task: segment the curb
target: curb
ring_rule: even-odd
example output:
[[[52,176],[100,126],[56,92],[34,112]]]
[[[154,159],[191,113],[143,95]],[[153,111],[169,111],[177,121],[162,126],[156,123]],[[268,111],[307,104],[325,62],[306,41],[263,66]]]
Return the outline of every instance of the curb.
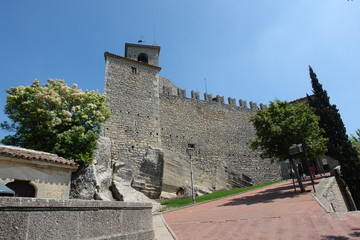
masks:
[[[179,240],[176,236],[174,232],[172,230],[168,225],[162,215],[161,213],[160,215],[161,219],[164,225],[173,238],[175,240]]]

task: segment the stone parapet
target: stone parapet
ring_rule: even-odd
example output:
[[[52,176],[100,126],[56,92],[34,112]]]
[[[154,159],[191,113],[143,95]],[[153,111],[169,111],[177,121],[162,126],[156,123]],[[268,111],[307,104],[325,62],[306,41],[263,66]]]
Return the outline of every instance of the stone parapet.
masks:
[[[43,199],[2,197],[0,200],[0,225],[1,239],[54,239],[58,240],[89,239],[132,239],[145,240],[154,239],[154,234],[152,220],[152,205],[147,203],[116,202],[75,200]]]
[[[238,106],[235,98],[233,98],[229,97],[227,103],[225,103],[224,96],[216,95],[216,97],[213,97],[213,95],[208,93],[204,93],[203,98],[202,100],[200,97],[200,93],[197,91],[192,90],[190,99],[200,100],[208,102],[216,103],[220,103],[224,105],[227,105],[236,106],[240,108],[247,108],[255,111],[259,109],[264,110],[268,109],[266,104],[259,103],[259,108],[257,103],[252,101],[249,102],[249,106],[247,105],[247,101],[239,99]],[[186,93],[186,89],[182,89],[178,88],[169,81],[171,80],[166,79],[161,81],[166,83],[166,87],[164,84],[159,93],[160,95],[161,96],[174,96],[182,98],[188,98]]]
[[[315,198],[324,209],[325,211],[329,213],[338,212],[344,212],[348,211],[346,204],[341,193],[340,189],[334,176],[332,176],[322,179],[320,183],[316,185],[316,192],[312,194],[314,194]]]

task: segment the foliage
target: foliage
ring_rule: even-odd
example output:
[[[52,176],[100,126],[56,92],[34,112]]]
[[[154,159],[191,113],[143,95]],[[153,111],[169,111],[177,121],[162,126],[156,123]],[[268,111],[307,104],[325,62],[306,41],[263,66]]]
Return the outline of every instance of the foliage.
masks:
[[[320,117],[319,125],[325,131],[323,135],[329,139],[328,144],[328,148],[327,155],[336,159],[339,159],[343,157],[343,153],[342,149],[344,145],[348,145],[348,138],[346,134],[346,130],[343,123],[340,115],[336,106],[330,104],[330,99],[327,94],[327,91],[323,90],[322,86],[319,82],[316,75],[313,71],[311,67],[309,67],[310,76],[312,83],[313,91],[314,95],[307,97],[310,106],[314,108],[316,115]]]
[[[356,132],[356,137],[355,135],[351,135],[351,136],[350,140],[354,148],[357,150],[359,156],[360,152],[360,130],[359,128]]]
[[[309,67],[309,71],[313,90],[313,95],[307,97],[310,106],[314,108],[316,115],[320,117],[319,125],[325,131],[324,136],[329,139],[327,149],[328,147],[327,155],[338,160],[340,164],[343,177],[346,183],[347,183],[356,203],[358,208],[360,208],[360,161],[357,152],[352,145],[346,133],[346,129],[336,106],[330,104],[330,99],[320,83],[319,82],[316,75],[311,67]]]
[[[281,180],[279,181],[271,182],[243,188],[238,188],[225,191],[221,191],[203,195],[198,197],[196,197],[196,203],[204,202],[229,196],[248,191],[262,187],[277,183],[283,181]],[[162,209],[162,211],[171,209],[172,208],[177,208],[187,206],[192,204],[192,198],[184,198],[180,199],[175,199],[162,202],[161,205],[167,206],[166,207]]]
[[[303,103],[289,104],[288,102],[276,100],[275,102],[271,102],[267,110],[260,110],[254,115],[250,119],[256,130],[256,139],[250,141],[250,147],[254,150],[261,150],[261,158],[274,158],[279,160],[283,160],[288,158],[289,147],[294,144],[305,144],[308,156],[311,159],[315,159],[324,154],[326,150],[326,145],[327,139],[322,136],[322,131],[319,127],[318,122],[319,119],[307,105]]]
[[[91,163],[96,147],[96,141],[99,135],[101,125],[111,115],[105,105],[105,96],[95,91],[85,91],[79,90],[75,84],[71,87],[67,86],[63,80],[53,79],[49,79],[47,83],[42,86],[36,79],[31,85],[25,87],[21,86],[8,89],[7,101],[5,107],[5,112],[13,123],[3,122],[1,128],[15,132],[15,134],[6,136],[1,142],[7,145],[12,145],[32,149],[55,153],[65,158],[74,160],[79,163]]]

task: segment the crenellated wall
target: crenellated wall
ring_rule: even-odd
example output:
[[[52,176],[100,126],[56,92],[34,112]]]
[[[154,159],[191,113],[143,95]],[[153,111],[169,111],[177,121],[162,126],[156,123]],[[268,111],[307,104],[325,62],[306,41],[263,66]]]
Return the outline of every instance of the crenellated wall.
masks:
[[[279,169],[277,164],[271,164],[270,160],[260,159],[259,153],[251,151],[248,146],[248,141],[255,136],[254,129],[248,118],[257,111],[256,103],[252,104],[253,108],[237,106],[235,99],[229,98],[229,104],[224,104],[224,97],[218,96],[212,99],[211,94],[205,94],[204,100],[199,100],[199,92],[191,91],[191,98],[186,98],[185,90],[179,90],[177,95],[169,95],[170,89],[165,87],[160,95],[160,109],[161,141],[164,154],[164,168],[163,191],[170,192],[175,192],[182,186],[189,184],[189,159],[185,150],[189,144],[195,144],[196,153],[193,159],[195,168],[194,173],[196,185],[216,190],[250,184],[258,184],[279,179]]]
[[[224,104],[228,104],[234,106],[238,106],[244,108],[248,108],[247,103],[247,101],[239,99],[239,105],[237,105],[236,99],[230,97],[227,99],[227,103],[225,103],[224,98],[224,96],[221,96],[217,95],[213,98],[212,94],[206,93],[204,93],[204,98],[202,99],[200,97],[200,93],[196,91],[192,90],[191,93],[191,99],[200,100],[203,100],[209,102],[214,102]],[[186,90],[184,89],[176,88],[174,84],[174,86],[169,86],[168,87],[169,83],[165,83],[163,84],[162,85],[162,89],[160,92],[165,95],[170,96],[177,96],[183,98],[187,98]],[[249,108],[255,110],[261,109],[265,109],[268,107],[264,104],[259,104],[259,108],[256,102],[249,101]],[[160,80],[168,82],[170,80],[163,78]]]

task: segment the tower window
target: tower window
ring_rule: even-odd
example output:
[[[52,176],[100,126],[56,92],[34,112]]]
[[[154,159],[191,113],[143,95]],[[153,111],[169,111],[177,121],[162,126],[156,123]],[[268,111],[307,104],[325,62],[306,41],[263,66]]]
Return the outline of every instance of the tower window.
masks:
[[[147,54],[143,53],[141,53],[138,55],[138,59],[136,59],[140,62],[144,63],[148,63],[148,58]]]
[[[133,67],[131,67],[131,72],[132,74],[136,74],[137,72],[137,68]]]

